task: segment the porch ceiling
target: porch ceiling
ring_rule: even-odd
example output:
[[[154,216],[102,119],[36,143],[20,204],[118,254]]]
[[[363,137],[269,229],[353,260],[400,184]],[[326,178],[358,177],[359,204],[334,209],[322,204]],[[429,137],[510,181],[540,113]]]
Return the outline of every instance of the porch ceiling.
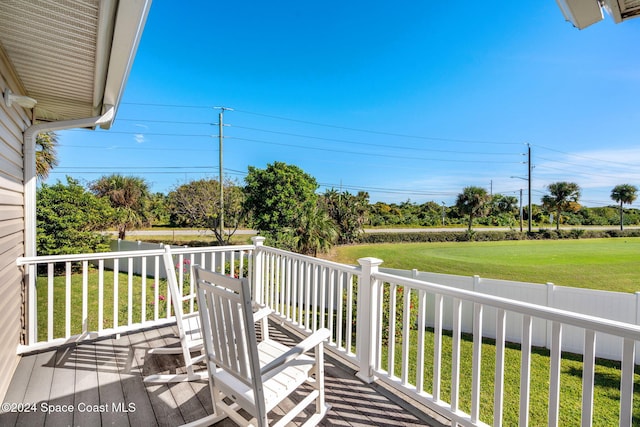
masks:
[[[606,10],[616,23],[640,16],[640,0],[556,0],[566,19],[579,29],[583,29],[597,22],[601,21],[604,17],[603,10]]]
[[[43,121],[66,120],[98,116],[105,112],[107,105],[118,106],[145,21],[151,0],[3,0],[0,4],[0,60],[4,58],[19,85],[10,88],[13,92],[36,99],[35,118]]]

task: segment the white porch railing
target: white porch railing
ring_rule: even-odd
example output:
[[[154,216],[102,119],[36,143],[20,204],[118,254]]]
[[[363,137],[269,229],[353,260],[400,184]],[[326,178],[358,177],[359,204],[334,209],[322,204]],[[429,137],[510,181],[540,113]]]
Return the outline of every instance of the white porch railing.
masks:
[[[183,293],[193,296],[184,308],[187,313],[194,310],[194,295],[187,267],[194,263],[226,273],[250,277],[255,299],[271,307],[278,319],[304,333],[325,327],[332,331],[328,349],[349,359],[359,367],[357,375],[365,381],[381,381],[462,425],[503,425],[506,390],[505,377],[517,375],[519,384],[517,389],[518,425],[530,425],[531,382],[539,379],[531,378],[532,332],[539,318],[552,323],[548,383],[548,425],[558,425],[562,395],[560,382],[562,333],[564,327],[577,327],[584,331],[585,348],[582,369],[581,424],[587,427],[593,422],[596,334],[608,334],[621,338],[623,356],[620,367],[618,425],[631,426],[633,419],[634,359],[636,342],[640,342],[640,327],[632,325],[482,294],[380,272],[380,260],[364,257],[357,268],[263,246],[263,238],[254,238],[255,245],[199,248],[172,248],[178,268]],[[148,327],[172,321],[169,297],[160,274],[162,249],[154,250],[66,256],[20,258],[17,263],[24,266],[28,285],[29,342],[18,351],[28,351],[91,337]],[[516,318],[521,328],[519,373],[506,372],[506,324]],[[483,350],[483,319],[495,319],[495,343],[491,354]],[[473,331],[471,339],[463,337],[461,323],[463,307],[473,307]],[[491,396],[481,395],[481,381],[492,377]],[[492,419],[481,418],[481,410],[491,404]],[[462,371],[466,356],[471,359],[469,374]],[[490,355],[494,360],[489,373],[484,362]],[[428,311],[427,299],[436,301]],[[445,312],[452,313],[450,321],[443,318]],[[432,328],[427,323],[427,315],[434,320]],[[134,273],[135,262],[140,264],[139,273]],[[470,339],[471,351],[463,350]],[[126,272],[116,273],[126,264]]]
[[[19,353],[31,351],[100,336],[129,331],[175,321],[171,307],[171,296],[166,287],[165,272],[162,257],[164,249],[48,256],[18,258],[17,265],[24,266],[27,289],[27,342],[18,348]],[[254,245],[239,246],[194,248],[184,247],[172,247],[181,292],[187,298],[184,309],[186,314],[194,311],[195,293],[190,275],[190,265],[195,263],[214,270],[243,277],[251,276]]]

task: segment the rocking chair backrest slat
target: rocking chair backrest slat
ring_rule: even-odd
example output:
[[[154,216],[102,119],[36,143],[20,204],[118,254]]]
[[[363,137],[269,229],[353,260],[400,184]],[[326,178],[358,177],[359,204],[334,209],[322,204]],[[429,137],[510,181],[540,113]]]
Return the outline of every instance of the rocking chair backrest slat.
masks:
[[[167,284],[172,304],[173,310],[177,320],[177,325],[180,337],[184,336],[186,332],[184,327],[183,320],[184,314],[182,304],[182,295],[180,292],[177,280],[173,257],[169,246],[166,246],[163,256],[163,260],[167,273]]]
[[[195,279],[197,284],[199,309],[207,320],[203,326],[205,347],[209,343],[213,343],[212,349],[206,348],[209,360],[247,385],[262,388],[258,360],[257,343],[248,283],[247,279],[237,279],[221,275],[194,265],[193,270]]]

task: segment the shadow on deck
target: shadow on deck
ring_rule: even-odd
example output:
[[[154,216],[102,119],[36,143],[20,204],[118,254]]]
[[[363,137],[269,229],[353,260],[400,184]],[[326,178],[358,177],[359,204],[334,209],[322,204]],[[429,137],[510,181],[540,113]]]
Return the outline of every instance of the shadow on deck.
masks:
[[[109,339],[102,339],[23,356],[13,378],[0,413],[0,426],[93,426],[97,425],[128,426],[175,426],[198,419],[212,413],[212,405],[207,381],[166,384],[147,384],[142,381],[143,375],[180,372],[181,356],[163,355],[144,358],[145,349],[166,345],[176,344],[176,325],[146,330]],[[332,407],[320,425],[331,426],[441,426],[443,420],[437,420],[397,397],[381,386],[365,384],[355,377],[355,370],[343,363],[327,356],[325,362],[326,400]],[[285,342],[291,340],[287,333],[277,328],[272,328],[272,338]],[[292,400],[276,409],[272,415],[275,420],[295,404]],[[132,370],[125,372],[127,358],[133,350],[135,357]],[[234,426],[230,420],[224,420],[215,426]],[[299,426],[303,420],[297,417],[290,425]]]

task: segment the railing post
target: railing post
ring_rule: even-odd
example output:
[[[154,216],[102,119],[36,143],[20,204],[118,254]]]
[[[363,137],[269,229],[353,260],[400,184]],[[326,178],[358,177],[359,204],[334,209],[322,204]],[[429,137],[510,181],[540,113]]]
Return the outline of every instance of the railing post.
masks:
[[[361,267],[362,274],[358,288],[357,297],[357,308],[356,331],[357,335],[356,348],[356,352],[359,362],[359,370],[355,375],[365,382],[370,383],[375,380],[374,371],[376,352],[376,348],[378,340],[377,333],[381,319],[381,314],[377,313],[379,304],[378,299],[380,285],[377,280],[373,279],[372,275],[378,272],[378,267],[383,261],[379,259],[369,257],[357,259]]]
[[[253,255],[254,259],[253,268],[254,268],[253,275],[253,284],[254,298],[255,302],[259,303],[263,303],[263,297],[262,293],[263,289],[263,264],[262,249],[265,239],[264,237],[260,236],[255,236],[250,238],[255,246],[254,254]]]

